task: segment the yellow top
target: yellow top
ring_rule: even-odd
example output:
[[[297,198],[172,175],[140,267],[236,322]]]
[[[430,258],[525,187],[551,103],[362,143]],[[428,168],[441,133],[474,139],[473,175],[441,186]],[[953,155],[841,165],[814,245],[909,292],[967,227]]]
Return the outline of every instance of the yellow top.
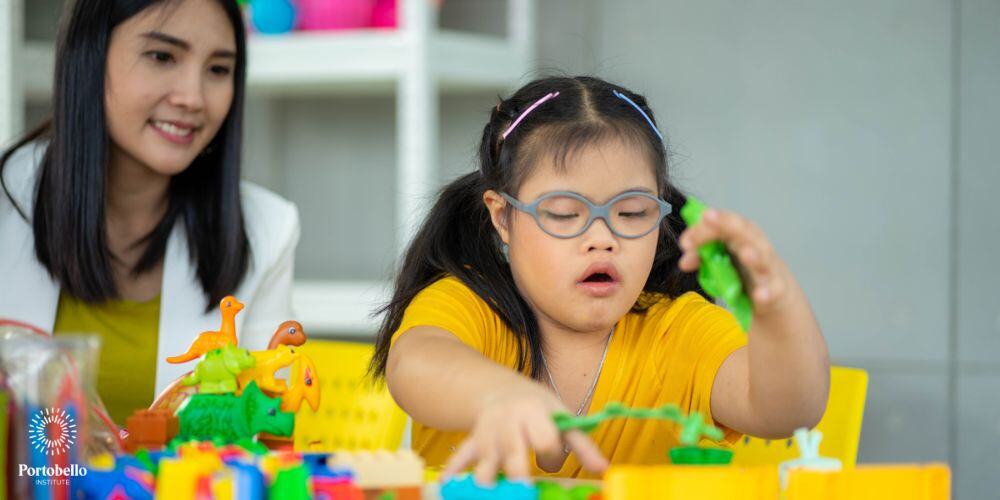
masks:
[[[676,299],[661,298],[644,312],[629,312],[617,323],[588,413],[597,413],[609,402],[621,402],[630,407],[655,407],[670,403],[676,404],[685,412],[697,411],[713,423],[710,401],[714,378],[723,361],[733,352],[746,344],[747,340],[734,317],[724,309],[691,292]],[[455,277],[448,276],[423,289],[411,302],[392,341],[415,326],[435,326],[450,332],[463,342],[497,363],[515,369],[517,357],[517,341],[510,329],[482,299]],[[668,450],[678,445],[679,425],[658,420],[614,419],[602,424],[590,435],[612,464],[669,464]],[[432,466],[442,465],[462,441],[465,433],[440,431],[413,421],[411,446]],[[534,476],[588,477],[572,453],[559,472],[548,474],[534,466]],[[735,442],[741,435],[725,428],[727,443]]]
[[[90,304],[64,293],[60,295],[54,330],[55,335],[70,333],[95,333],[100,337],[102,346],[97,374],[97,391],[108,410],[111,418],[118,424],[123,424],[133,410],[148,407],[154,397],[157,360],[160,296],[145,302],[113,300],[100,304]]]

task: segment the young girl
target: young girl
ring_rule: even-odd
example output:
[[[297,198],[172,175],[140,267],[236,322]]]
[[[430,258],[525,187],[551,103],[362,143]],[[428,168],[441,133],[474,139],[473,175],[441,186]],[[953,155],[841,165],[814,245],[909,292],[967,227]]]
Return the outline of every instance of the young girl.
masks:
[[[699,225],[686,229],[678,213],[686,198],[668,180],[665,145],[644,97],[595,78],[545,78],[528,84],[493,109],[479,148],[480,168],[445,187],[406,255],[378,337],[372,373],[385,378],[395,399],[413,418],[413,447],[433,466],[447,462],[446,475],[475,464],[476,481],[489,485],[499,468],[515,479],[547,473],[572,477],[600,473],[608,463],[664,463],[668,449],[677,444],[677,427],[660,421],[614,419],[589,436],[573,431],[560,436],[551,417],[556,410],[578,415],[599,411],[610,401],[643,408],[676,403],[686,412],[697,411],[727,431],[727,442],[744,433],[765,437],[788,436],[796,427],[816,425],[825,408],[828,383],[828,358],[825,343],[802,290],[760,230],[738,214],[709,209]],[[724,241],[743,266],[755,308],[751,332],[744,334],[731,314],[705,299],[692,273],[699,265],[696,248],[712,240]]]
[[[134,409],[146,407],[157,393],[194,365],[167,364],[165,358],[183,353],[198,333],[220,328],[220,299],[235,294],[247,307],[236,319],[241,345],[262,350],[279,322],[289,319],[292,261],[299,231],[297,211],[290,203],[258,187],[240,182],[246,47],[242,15],[235,0],[77,0],[69,3],[57,46],[52,120],[16,143],[0,157],[0,277],[0,316],[21,320],[55,333],[94,332],[104,341],[96,385],[113,418],[120,423]]]

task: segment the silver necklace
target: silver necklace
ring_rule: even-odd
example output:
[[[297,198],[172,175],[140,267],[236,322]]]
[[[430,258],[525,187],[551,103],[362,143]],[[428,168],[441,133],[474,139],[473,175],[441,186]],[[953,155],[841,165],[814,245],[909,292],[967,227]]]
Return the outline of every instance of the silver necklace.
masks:
[[[575,413],[579,417],[589,401],[592,397],[602,370],[614,331],[613,327],[606,342],[603,354],[596,373],[589,389]],[[548,367],[544,352],[541,356],[544,368],[548,377],[551,386],[555,392],[559,400],[564,401]]]

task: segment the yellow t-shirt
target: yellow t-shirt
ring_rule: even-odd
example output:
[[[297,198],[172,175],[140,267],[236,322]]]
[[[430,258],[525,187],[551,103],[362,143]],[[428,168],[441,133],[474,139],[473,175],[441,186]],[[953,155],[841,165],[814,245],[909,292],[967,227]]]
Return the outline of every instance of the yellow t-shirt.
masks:
[[[60,295],[54,330],[55,335],[71,333],[95,333],[101,338],[101,349],[97,377],[97,390],[111,417],[117,424],[123,424],[133,410],[148,407],[154,397],[157,360],[160,296],[145,302],[113,300],[100,304],[90,304],[64,293]]]
[[[692,292],[675,299],[662,298],[642,313],[629,312],[617,323],[588,413],[600,411],[609,402],[620,402],[631,407],[655,407],[670,403],[677,404],[684,412],[697,411],[712,423],[711,392],[717,371],[727,356],[747,344],[746,336],[728,311]],[[517,341],[510,329],[479,296],[455,277],[449,275],[426,287],[412,300],[392,341],[410,329],[419,326],[435,326],[450,332],[463,342],[498,364],[514,369],[517,361]],[[611,463],[646,464],[669,463],[668,450],[678,444],[679,426],[660,420],[614,419],[602,424],[590,435]],[[413,421],[412,446],[431,466],[443,465],[465,437],[465,433],[440,431]],[[588,477],[572,453],[559,471],[549,474],[534,466],[533,476]],[[726,441],[732,443],[741,436],[737,433],[726,429]]]

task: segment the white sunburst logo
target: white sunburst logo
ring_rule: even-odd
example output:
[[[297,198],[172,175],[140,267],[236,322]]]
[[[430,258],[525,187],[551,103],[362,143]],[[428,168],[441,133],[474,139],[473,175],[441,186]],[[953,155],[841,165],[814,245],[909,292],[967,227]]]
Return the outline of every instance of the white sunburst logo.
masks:
[[[29,425],[29,436],[32,446],[39,451],[46,455],[52,456],[66,453],[76,440],[77,429],[74,417],[61,408],[44,408],[46,409],[35,412]]]

